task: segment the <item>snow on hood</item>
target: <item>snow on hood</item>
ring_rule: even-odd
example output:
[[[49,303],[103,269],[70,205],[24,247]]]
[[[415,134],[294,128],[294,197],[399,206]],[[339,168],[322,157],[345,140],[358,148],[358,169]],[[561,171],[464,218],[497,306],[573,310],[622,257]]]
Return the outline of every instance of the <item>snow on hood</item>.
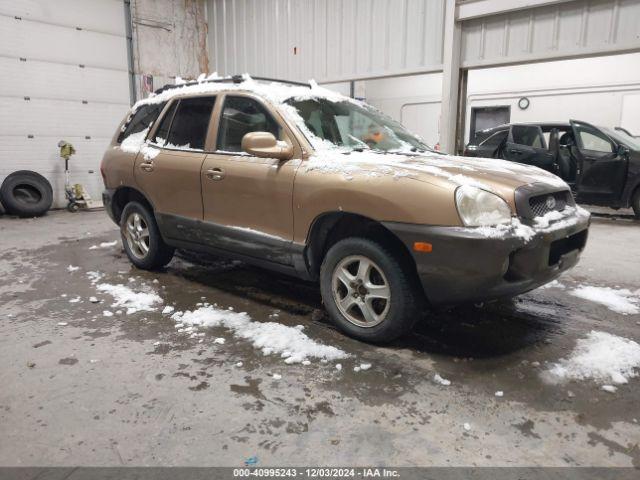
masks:
[[[558,177],[537,167],[518,164],[503,160],[479,158],[471,158],[428,152],[419,152],[407,154],[366,151],[347,151],[343,149],[326,147],[318,150],[304,165],[305,171],[316,171],[326,173],[342,174],[349,181],[358,175],[369,176],[390,175],[396,178],[406,177],[427,182],[440,181],[444,180],[455,185],[469,185],[495,192],[497,186],[513,189],[526,184],[543,183],[555,188],[568,189],[566,183]]]

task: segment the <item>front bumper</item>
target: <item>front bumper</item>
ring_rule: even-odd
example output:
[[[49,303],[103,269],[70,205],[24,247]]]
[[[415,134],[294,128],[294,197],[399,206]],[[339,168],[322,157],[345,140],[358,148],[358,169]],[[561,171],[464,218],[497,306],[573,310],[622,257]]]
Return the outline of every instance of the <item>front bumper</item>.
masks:
[[[533,236],[523,237],[514,227],[495,235],[485,229],[454,227],[428,226],[388,222],[384,225],[399,237],[413,255],[420,280],[430,303],[435,306],[443,306],[469,302],[476,302],[514,296],[536,288],[552,280],[578,263],[580,254],[586,244],[590,219],[588,212],[578,209],[573,215],[541,229],[528,230]],[[413,251],[414,242],[427,242],[432,244],[432,252],[426,253]]]

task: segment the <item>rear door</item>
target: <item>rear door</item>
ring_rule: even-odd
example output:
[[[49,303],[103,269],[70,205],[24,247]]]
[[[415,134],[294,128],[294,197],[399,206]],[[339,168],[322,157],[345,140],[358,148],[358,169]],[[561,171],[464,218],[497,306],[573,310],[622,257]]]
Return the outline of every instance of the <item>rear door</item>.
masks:
[[[616,143],[607,135],[596,127],[587,123],[572,120],[571,124],[576,144],[573,151],[578,159],[577,190],[579,201],[604,205],[615,204],[620,197],[625,183],[628,165],[627,157],[618,154]]]
[[[512,125],[510,133],[502,152],[502,158],[516,162],[536,166],[544,169],[550,172],[554,171],[554,159],[552,154],[548,151],[542,130],[539,126],[533,125]]]
[[[162,232],[166,237],[181,240],[193,240],[195,232],[193,225],[203,217],[200,176],[202,165],[206,155],[204,150],[215,100],[215,96],[201,96],[175,100],[167,107],[159,124],[152,133],[151,148],[143,149],[136,159],[134,174],[137,184],[153,205]]]

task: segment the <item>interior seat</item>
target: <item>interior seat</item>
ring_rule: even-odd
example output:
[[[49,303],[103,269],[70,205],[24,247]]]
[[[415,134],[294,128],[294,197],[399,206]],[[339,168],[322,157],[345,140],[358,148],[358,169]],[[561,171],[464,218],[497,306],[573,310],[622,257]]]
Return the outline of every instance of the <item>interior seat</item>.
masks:
[[[557,161],[559,168],[559,172],[562,179],[568,182],[575,182],[577,170],[577,161],[571,151],[571,149],[575,144],[572,133],[570,132],[566,132],[558,139],[558,152]]]

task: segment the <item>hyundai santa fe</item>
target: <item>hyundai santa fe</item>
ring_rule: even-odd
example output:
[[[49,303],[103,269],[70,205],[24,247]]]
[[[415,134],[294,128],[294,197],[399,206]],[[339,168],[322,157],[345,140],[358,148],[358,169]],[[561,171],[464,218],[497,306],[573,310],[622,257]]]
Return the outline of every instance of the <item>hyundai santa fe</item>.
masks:
[[[456,157],[438,153],[395,121],[366,104],[319,87],[313,82],[304,84],[236,76],[168,86],[135,104],[116,132],[100,166],[106,188],[102,198],[110,216],[120,227],[123,245],[131,262],[140,269],[159,269],[171,261],[176,247],[221,255],[318,283],[325,308],[341,331],[362,340],[383,343],[403,335],[431,308],[510,297],[543,285],[576,264],[587,240],[589,213],[575,205],[569,186],[558,177],[541,169],[500,160]]]

